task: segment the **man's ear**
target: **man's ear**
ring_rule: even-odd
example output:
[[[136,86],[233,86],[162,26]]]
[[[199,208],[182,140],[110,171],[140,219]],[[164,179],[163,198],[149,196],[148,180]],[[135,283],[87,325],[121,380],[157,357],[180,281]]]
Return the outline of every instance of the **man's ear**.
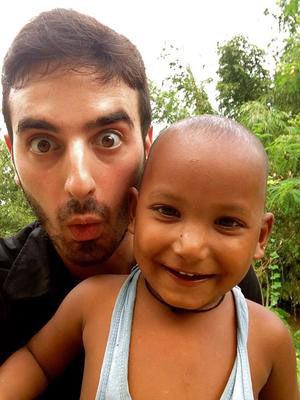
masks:
[[[264,255],[265,251],[265,247],[272,230],[272,228],[274,221],[274,215],[271,213],[265,213],[263,217],[262,222],[259,238],[253,259],[256,260],[261,259]]]
[[[13,152],[13,148],[10,136],[8,135],[10,134],[5,134],[4,137],[7,148],[10,154],[12,163],[14,167],[15,172],[14,175],[14,180],[17,185],[20,186],[20,182],[18,174],[17,174],[15,165],[14,161]]]
[[[129,206],[129,220],[128,231],[133,234],[134,234],[134,228],[136,209],[137,205],[138,193],[137,189],[135,187],[131,187],[129,190],[128,198]]]
[[[9,135],[7,134],[5,134],[4,137],[6,145],[10,154],[12,155],[12,143]]]
[[[151,145],[152,145],[153,133],[153,128],[152,125],[149,129],[147,134],[145,138],[145,152],[146,158],[148,157]]]

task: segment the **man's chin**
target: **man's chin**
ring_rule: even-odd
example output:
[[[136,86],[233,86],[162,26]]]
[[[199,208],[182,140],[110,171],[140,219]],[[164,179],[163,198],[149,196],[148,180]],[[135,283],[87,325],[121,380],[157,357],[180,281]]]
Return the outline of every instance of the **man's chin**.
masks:
[[[109,248],[101,246],[96,240],[90,240],[92,241],[74,242],[69,242],[55,246],[58,252],[63,260],[66,264],[73,264],[79,267],[91,267],[102,263],[109,259],[115,250],[114,246],[109,246]],[[54,246],[56,243],[54,240]]]
[[[118,240],[111,239],[110,241],[107,240],[104,242],[98,239],[98,240],[81,241],[81,242],[70,240],[66,240],[63,238],[58,236],[54,237],[52,235],[51,239],[58,253],[65,264],[75,266],[79,268],[95,267],[99,267],[103,263],[104,263],[111,257],[118,247],[123,238],[123,236]]]

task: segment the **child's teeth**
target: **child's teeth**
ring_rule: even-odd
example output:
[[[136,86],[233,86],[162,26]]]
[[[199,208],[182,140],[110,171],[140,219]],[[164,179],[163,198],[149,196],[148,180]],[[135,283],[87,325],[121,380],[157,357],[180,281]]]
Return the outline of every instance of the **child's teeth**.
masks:
[[[184,275],[191,277],[192,277],[196,274],[181,272],[183,271],[179,271],[179,274]]]

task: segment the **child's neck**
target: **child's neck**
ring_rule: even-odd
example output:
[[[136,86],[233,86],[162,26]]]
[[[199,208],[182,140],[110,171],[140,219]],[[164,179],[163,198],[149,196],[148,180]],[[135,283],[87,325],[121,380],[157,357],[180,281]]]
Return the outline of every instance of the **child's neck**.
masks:
[[[161,303],[168,307],[169,309],[175,313],[201,313],[210,311],[218,307],[223,301],[225,297],[225,294],[223,295],[213,303],[207,307],[201,307],[193,309],[189,309],[177,307],[175,307],[169,304],[163,300],[160,296],[150,285],[146,279],[144,279],[145,283],[145,285],[151,295],[157,300]]]

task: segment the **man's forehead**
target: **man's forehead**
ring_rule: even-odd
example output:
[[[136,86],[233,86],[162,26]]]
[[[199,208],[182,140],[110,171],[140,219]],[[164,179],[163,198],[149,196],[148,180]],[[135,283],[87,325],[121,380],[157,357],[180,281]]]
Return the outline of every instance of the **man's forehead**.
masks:
[[[71,75],[76,76],[79,78],[83,76],[89,77],[90,79],[99,81],[103,84],[107,83],[111,81],[117,82],[120,80],[112,75],[107,79],[108,74],[104,68],[102,70],[100,66],[83,65],[80,60],[67,60],[59,60],[56,62],[52,60],[49,62],[42,62],[35,64],[20,70],[16,76],[11,86],[16,88],[20,88],[35,81],[44,80],[62,79],[67,76]]]
[[[32,77],[20,88],[13,88],[10,93],[9,100],[13,119],[25,118],[38,119],[45,119],[52,118],[58,121],[72,112],[74,113],[74,118],[78,120],[82,119],[82,122],[87,123],[87,120],[92,123],[94,119],[103,118],[107,115],[109,119],[111,114],[126,113],[133,124],[139,124],[138,101],[138,96],[137,91],[130,88],[123,82],[116,80],[102,83],[95,75],[89,75],[76,72],[60,75],[56,71],[48,75]]]
[[[36,67],[24,75],[18,78],[12,86],[10,93],[13,93],[17,91],[39,85],[51,86],[56,82],[60,84],[72,81],[81,88],[87,86],[94,86],[95,90],[101,90],[104,88],[124,88],[129,90],[127,91],[138,92],[135,90],[130,88],[125,82],[120,79],[112,77],[110,79],[106,79],[106,75],[105,71],[89,67],[77,67],[72,68],[62,67],[46,70],[42,67]]]

